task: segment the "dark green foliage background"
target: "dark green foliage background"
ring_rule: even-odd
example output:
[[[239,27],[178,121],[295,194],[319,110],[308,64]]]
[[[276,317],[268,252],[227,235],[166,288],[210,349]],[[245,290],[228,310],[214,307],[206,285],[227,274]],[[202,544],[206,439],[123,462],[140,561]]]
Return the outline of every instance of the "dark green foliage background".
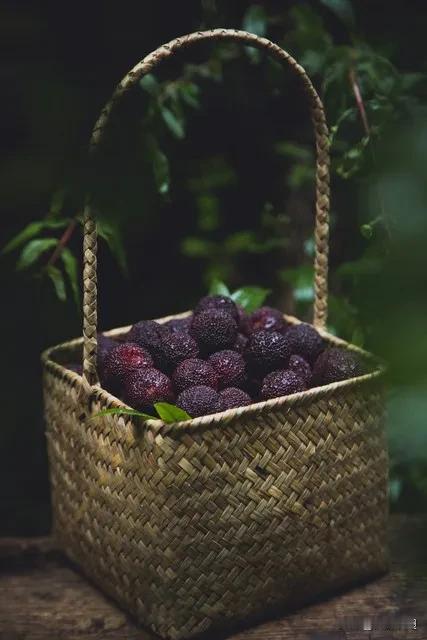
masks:
[[[332,140],[332,181],[330,330],[383,356],[390,364],[389,438],[392,464],[391,508],[410,512],[427,509],[427,333],[426,326],[427,164],[426,47],[427,14],[423,2],[342,0],[255,3],[219,0],[176,2],[108,3],[76,1],[66,9],[59,3],[3,5],[0,18],[0,38],[7,51],[2,63],[5,98],[1,104],[2,169],[0,175],[2,222],[1,286],[3,304],[1,318],[3,380],[0,485],[0,534],[35,534],[49,530],[49,491],[43,427],[39,354],[45,347],[80,334],[81,218],[83,195],[89,183],[95,194],[100,219],[99,280],[100,327],[105,329],[188,309],[217,277],[234,289],[250,283],[272,289],[271,303],[309,320],[312,300],[313,150],[309,115],[297,81],[257,51],[226,44],[200,46],[185,52],[142,83],[119,106],[107,140],[90,167],[87,161],[87,142],[96,117],[118,81],[140,58],[164,41],[202,27],[242,27],[270,37],[292,53],[305,66],[325,101]],[[71,219],[77,223],[64,253],[52,263],[52,252]],[[367,120],[364,124],[354,90],[361,93]]]

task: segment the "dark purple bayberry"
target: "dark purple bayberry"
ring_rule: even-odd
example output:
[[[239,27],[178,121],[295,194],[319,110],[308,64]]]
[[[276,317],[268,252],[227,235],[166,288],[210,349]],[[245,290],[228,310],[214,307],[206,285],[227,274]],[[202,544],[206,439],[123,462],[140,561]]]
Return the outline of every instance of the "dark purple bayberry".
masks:
[[[239,331],[246,336],[249,336],[252,331],[250,317],[249,313],[244,309],[241,305],[237,304],[238,316],[238,323]]]
[[[201,385],[208,386],[216,390],[218,389],[218,375],[212,365],[203,360],[195,358],[191,358],[180,363],[175,370],[172,376],[173,385],[177,392],[178,393],[187,388]]]
[[[190,358],[197,358],[199,354],[198,346],[196,342],[189,334],[183,333],[173,333],[169,331],[165,331],[162,342],[162,353],[165,369],[172,370],[181,362]]]
[[[274,331],[262,330],[251,335],[244,355],[249,371],[256,377],[274,370],[285,368],[288,364],[291,353],[284,335]]]
[[[306,383],[298,374],[291,370],[287,369],[288,370],[281,370],[270,373],[263,380],[261,391],[261,397],[265,400],[288,395],[307,390]]]
[[[247,336],[242,333],[238,333],[236,340],[233,346],[233,350],[237,351],[239,353],[243,354],[246,348],[248,341],[248,340]]]
[[[230,314],[223,311],[219,311],[213,309],[202,311],[194,316],[190,329],[190,334],[197,342],[202,352],[208,354],[223,349],[231,348],[235,343],[237,336],[237,324]]]
[[[248,381],[246,386],[245,388],[249,395],[255,400],[259,398],[262,382],[262,378],[255,377],[251,377]]]
[[[161,368],[165,365],[162,359],[162,340],[165,329],[161,324],[151,320],[144,320],[133,325],[126,337],[126,341],[135,343],[148,350],[152,356],[155,364]]]
[[[219,393],[221,409],[224,411],[229,409],[247,406],[251,404],[251,399],[249,395],[241,389],[237,388],[230,387],[224,389]]]
[[[173,333],[189,333],[189,331],[192,319],[192,315],[182,318],[175,318],[168,321],[162,325],[164,327]]]
[[[106,388],[114,392],[119,390],[124,381],[125,377],[132,372],[143,368],[152,367],[153,361],[147,350],[134,343],[123,343],[118,345],[107,354],[101,374],[101,379]]]
[[[106,357],[109,352],[119,344],[117,341],[101,333],[97,333],[97,364],[98,368],[103,368],[104,363]]]
[[[198,417],[209,414],[215,413],[222,410],[218,392],[210,387],[203,385],[188,388],[181,392],[178,397],[176,404],[187,412],[192,417]]]
[[[307,385],[309,385],[311,378],[312,371],[310,366],[306,360],[302,356],[296,355],[291,355],[289,362],[289,369],[294,371],[296,373],[305,381]]]
[[[218,376],[219,390],[227,387],[240,387],[245,384],[247,380],[246,369],[246,365],[243,356],[235,351],[229,350],[222,350],[211,355],[208,359],[209,364],[211,364],[217,373]]]
[[[348,350],[337,347],[331,347],[319,355],[313,367],[312,382],[313,386],[318,386],[340,381],[363,375],[364,369],[360,360],[357,355]]]
[[[285,322],[282,313],[276,309],[268,306],[264,306],[256,310],[251,314],[250,319],[251,332],[255,332],[263,330],[282,332],[285,327]]]
[[[302,356],[311,365],[323,350],[324,348],[324,340],[312,325],[305,323],[301,323],[292,326],[286,331],[285,336],[290,352]]]
[[[165,402],[172,403],[174,400],[174,394],[171,381],[164,373],[152,367],[138,369],[127,376],[124,383],[123,390],[123,394],[125,402],[132,407],[139,410],[148,409],[152,407],[155,402]]]
[[[200,299],[194,310],[195,315],[208,310],[223,311],[231,315],[237,323],[239,320],[239,315],[237,307],[233,300],[229,297],[220,295],[209,295]]]

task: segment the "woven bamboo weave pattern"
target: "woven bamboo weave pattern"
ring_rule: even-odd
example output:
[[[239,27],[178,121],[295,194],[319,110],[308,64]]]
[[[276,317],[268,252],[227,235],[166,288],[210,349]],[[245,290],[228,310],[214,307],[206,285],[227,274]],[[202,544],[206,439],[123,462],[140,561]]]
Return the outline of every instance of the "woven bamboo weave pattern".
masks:
[[[46,364],[45,396],[56,533],[65,550],[91,578],[131,612],[166,638],[186,637],[229,620],[256,615],[271,607],[297,604],[319,592],[382,572],[386,567],[385,526],[387,514],[387,459],[384,442],[383,384],[379,373],[244,408],[171,426],[155,421],[145,427],[125,417],[109,416],[88,422],[79,398],[80,377],[48,359]],[[92,394],[92,412],[121,403],[100,388]]]
[[[97,585],[141,621],[166,638],[185,638],[234,622],[262,616],[278,607],[294,606],[336,587],[374,576],[387,569],[386,531],[388,462],[385,444],[383,370],[372,356],[326,333],[329,188],[328,134],[322,103],[302,67],[281,48],[267,40],[242,31],[218,29],[177,38],[148,55],[124,77],[99,117],[91,141],[92,151],[99,145],[115,103],[139,78],[180,49],[198,41],[228,39],[265,49],[297,74],[309,99],[316,141],[315,289],[314,322],[327,342],[357,352],[369,365],[370,374],[244,407],[173,424],[115,415],[93,418],[98,411],[127,405],[99,387],[96,368],[97,340],[96,227],[90,195],[85,208],[83,337],[48,350],[43,356],[45,407],[55,535],[66,552]],[[60,363],[73,362],[83,360],[83,377],[67,369]],[[107,332],[114,337],[124,336],[129,327]],[[297,319],[285,315],[286,322],[299,323]]]

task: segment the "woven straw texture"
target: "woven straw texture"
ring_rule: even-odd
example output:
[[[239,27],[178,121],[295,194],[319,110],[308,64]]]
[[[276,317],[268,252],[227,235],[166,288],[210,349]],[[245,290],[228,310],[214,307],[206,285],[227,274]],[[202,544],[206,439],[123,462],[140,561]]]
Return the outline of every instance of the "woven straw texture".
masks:
[[[93,414],[107,408],[126,406],[96,384],[96,229],[89,202],[85,211],[84,337],[48,350],[43,356],[45,405],[55,533],[64,550],[92,580],[141,621],[166,638],[183,638],[245,619],[257,617],[282,606],[294,606],[331,589],[373,576],[386,570],[387,456],[384,438],[383,371],[367,353],[360,352],[371,364],[372,374],[218,414],[169,425],[157,420],[141,423],[138,418],[110,415],[93,419]],[[328,166],[327,131],[321,102],[301,67],[276,45],[245,32],[216,30],[178,38],[149,55],[122,81],[95,127],[91,146],[97,144],[116,98],[136,79],[181,46],[199,40],[226,38],[264,47],[297,71],[309,96],[315,128],[317,155],[316,253],[314,321],[327,342],[358,350],[323,331],[327,308]],[[83,359],[83,377],[65,368],[62,363]],[[110,335],[123,336],[128,328],[113,330]]]
[[[141,424],[135,419],[113,415],[90,420],[90,414],[122,403],[102,389],[94,389],[88,406],[81,403],[82,378],[55,362],[70,358],[70,349],[81,347],[81,340],[45,353],[45,402],[52,489],[55,534],[66,553],[81,566],[84,572],[139,620],[163,636],[173,638],[187,637],[206,629],[257,616],[281,606],[293,606],[333,588],[376,575],[386,569],[387,487],[387,457],[384,439],[384,405],[382,371],[290,396],[170,426],[157,421]],[[330,337],[330,342],[344,344]]]

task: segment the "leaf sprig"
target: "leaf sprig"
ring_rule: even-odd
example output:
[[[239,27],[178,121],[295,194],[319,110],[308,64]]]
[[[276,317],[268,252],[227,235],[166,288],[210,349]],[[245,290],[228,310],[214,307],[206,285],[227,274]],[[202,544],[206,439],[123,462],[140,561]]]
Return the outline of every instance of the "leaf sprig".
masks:
[[[231,292],[225,283],[217,279],[214,279],[210,287],[209,292],[212,295],[222,295],[230,297],[235,302],[241,305],[249,313],[254,311],[262,305],[267,297],[271,292],[272,290],[256,286],[246,286]]]
[[[154,408],[159,418],[167,424],[183,421],[192,419],[191,417],[186,411],[175,405],[165,402],[154,403]],[[144,421],[156,419],[156,417],[149,414],[132,409],[124,407],[122,408],[113,408],[100,411],[92,416],[91,420],[106,415],[127,415],[141,417]]]

